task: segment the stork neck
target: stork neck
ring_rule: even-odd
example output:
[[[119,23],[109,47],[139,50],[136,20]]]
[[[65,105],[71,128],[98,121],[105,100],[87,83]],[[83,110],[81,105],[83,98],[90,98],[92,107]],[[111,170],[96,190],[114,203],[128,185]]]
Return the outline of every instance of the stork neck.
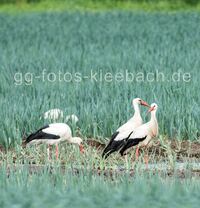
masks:
[[[70,137],[68,141],[73,144],[77,143],[76,142],[76,139],[74,137]]]
[[[157,121],[156,115],[156,111],[152,111],[151,114],[151,121]]]
[[[136,103],[134,103],[133,106],[135,111],[134,116],[140,116],[140,109],[138,104]]]
[[[151,114],[150,124],[154,130],[154,135],[157,135],[158,131],[158,125],[156,115],[156,111],[152,111]]]
[[[77,137],[71,137],[68,141],[73,144],[78,144],[79,146],[81,142],[81,138]]]
[[[156,115],[156,111],[152,111],[151,114],[150,124],[152,133],[153,136],[157,136],[158,134],[158,125]]]

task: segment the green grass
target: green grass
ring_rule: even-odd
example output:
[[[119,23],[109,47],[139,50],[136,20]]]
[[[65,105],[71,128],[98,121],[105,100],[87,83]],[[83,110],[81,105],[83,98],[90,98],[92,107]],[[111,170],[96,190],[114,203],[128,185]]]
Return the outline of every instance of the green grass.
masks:
[[[199,87],[200,49],[200,33],[199,26],[200,17],[198,13],[168,15],[164,14],[154,14],[113,12],[96,14],[88,13],[75,13],[69,14],[59,13],[22,15],[18,16],[0,15],[0,72],[0,129],[1,133],[0,142],[8,145],[21,142],[22,136],[35,130],[47,122],[40,118],[46,110],[57,107],[63,110],[65,115],[75,113],[80,119],[78,126],[83,138],[89,137],[102,138],[109,137],[113,131],[133,114],[131,102],[134,97],[140,97],[150,103],[155,102],[159,104],[158,116],[160,135],[170,138],[191,139],[198,139],[200,122],[199,118],[200,112],[199,104],[200,100],[198,95]],[[100,81],[100,74],[111,72],[114,76],[119,72],[124,73],[125,69],[132,73],[145,72],[153,72],[157,70],[164,73],[168,80],[156,82],[124,82],[110,82]],[[76,71],[85,76],[90,76],[90,69],[98,73],[98,82],[85,79],[78,83],[74,81],[70,82],[59,81],[52,83],[47,81],[47,72],[56,72],[57,80],[59,71],[62,73],[71,72],[74,80]],[[191,82],[178,81],[173,83],[170,78],[173,72],[179,71],[191,73]],[[25,81],[25,73],[31,73],[33,77],[32,85]],[[34,77],[42,74],[43,69],[46,69],[44,82]],[[19,86],[19,76],[14,80],[16,73],[22,73],[22,84]],[[149,120],[145,113],[146,109],[142,108],[144,120]],[[26,78],[30,78],[28,74]]]
[[[1,194],[0,199],[0,205],[2,208],[7,207],[64,207],[87,207],[91,208],[102,207],[170,207],[198,207],[199,203],[199,194],[200,186],[198,174],[195,176],[189,166],[182,171],[174,169],[169,170],[144,170],[144,164],[141,156],[138,161],[130,162],[129,165],[130,170],[119,171],[119,167],[126,167],[124,159],[114,154],[105,161],[100,158],[100,153],[94,148],[88,148],[84,155],[79,155],[77,147],[60,145],[60,157],[57,162],[54,157],[50,162],[47,158],[45,146],[41,146],[23,149],[18,146],[13,150],[6,153],[0,152],[0,190]]]
[[[184,0],[186,1],[180,0],[173,1],[167,0],[152,0],[148,1],[128,0],[125,1],[121,0],[53,0],[31,1],[27,2],[26,0],[12,1],[12,0],[0,5],[0,12],[12,13],[27,12],[50,11],[72,11],[76,10],[80,11],[88,11],[111,10],[115,9],[120,10],[133,10],[156,11],[177,11],[181,10],[188,11],[200,11],[200,2],[197,0],[190,1]]]
[[[125,207],[129,208],[136,207],[174,207],[179,208],[198,207],[199,203],[199,194],[200,184],[197,178],[187,177],[189,178],[183,180],[176,178],[172,179],[168,178],[161,178],[156,175],[148,174],[144,173],[131,178],[128,173],[122,176],[117,176],[113,175],[111,180],[103,175],[99,176],[90,171],[77,174],[64,173],[58,168],[50,172],[48,166],[45,167],[42,172],[30,174],[26,165],[23,169],[19,168],[15,171],[11,166],[10,170],[9,177],[4,164],[0,171],[0,192],[1,190],[0,204],[2,208],[7,207],[17,207],[21,208],[30,207],[61,207],[87,207],[91,208],[102,207]]]

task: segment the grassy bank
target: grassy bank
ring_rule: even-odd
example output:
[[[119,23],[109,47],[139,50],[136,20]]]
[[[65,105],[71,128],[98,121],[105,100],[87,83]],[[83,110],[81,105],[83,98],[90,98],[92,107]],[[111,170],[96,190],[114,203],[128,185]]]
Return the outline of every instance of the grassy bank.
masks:
[[[55,11],[92,11],[111,10],[115,9],[116,10],[128,10],[159,11],[200,11],[200,1],[196,1],[178,0],[174,1],[166,0],[152,0],[148,1],[144,0],[140,1],[136,0],[129,0],[125,1],[121,0],[67,0],[46,0],[38,1],[14,0],[9,1],[1,1],[6,3],[0,4],[0,12],[12,13],[27,12]]]

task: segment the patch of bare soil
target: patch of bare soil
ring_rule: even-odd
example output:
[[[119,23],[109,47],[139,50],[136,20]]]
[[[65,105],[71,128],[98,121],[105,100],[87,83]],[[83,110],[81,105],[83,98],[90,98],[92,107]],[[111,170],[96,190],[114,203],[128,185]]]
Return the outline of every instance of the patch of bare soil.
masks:
[[[178,154],[183,154],[181,155],[193,157],[200,158],[200,143],[198,142],[193,142],[187,141],[177,142],[176,140],[172,140],[171,143],[171,148],[176,151],[177,151]]]
[[[176,154],[177,158],[182,157],[191,157],[200,158],[200,142],[194,141],[193,142],[185,140],[181,141],[177,140],[173,139],[175,140],[168,140],[164,141],[161,145],[161,142],[154,143],[150,145],[149,145],[148,149],[149,153],[155,153],[156,156],[161,156],[165,157],[169,152],[169,150]],[[87,141],[87,145],[91,146],[99,150],[103,150],[105,148],[106,144],[105,144],[93,139],[88,139]]]
[[[103,150],[105,148],[106,144],[100,142],[94,139],[89,139],[86,141],[87,145],[88,145],[95,148],[99,150]]]
[[[3,146],[0,145],[0,152],[3,152],[4,150]]]

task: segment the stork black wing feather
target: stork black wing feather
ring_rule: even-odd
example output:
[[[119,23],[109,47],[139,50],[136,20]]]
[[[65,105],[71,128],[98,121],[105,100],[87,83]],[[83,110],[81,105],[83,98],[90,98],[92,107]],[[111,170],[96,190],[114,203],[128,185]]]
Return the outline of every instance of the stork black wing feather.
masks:
[[[108,151],[109,151],[110,147],[112,144],[112,143],[116,137],[119,133],[118,131],[114,133],[113,133],[109,142],[105,148],[102,154],[102,156],[103,158]]]
[[[41,130],[43,130],[49,127],[49,125],[47,125],[41,128],[35,132],[31,134],[26,138],[25,142],[26,144],[32,141],[38,139],[36,140],[43,139],[56,139],[60,138],[60,136],[52,134],[46,133]]]
[[[142,138],[133,138],[135,139],[129,138],[126,143],[120,151],[120,153],[123,157],[124,150],[125,151],[129,148],[138,144],[144,140],[145,140],[147,136],[146,136]]]
[[[117,137],[116,136],[120,133],[119,132],[115,135],[114,135],[115,137],[112,136],[111,140],[107,146],[104,150],[102,156],[103,157],[105,157],[105,159],[112,153],[116,151],[117,151],[121,150],[119,149],[123,147],[123,145],[125,145],[127,140],[130,136],[132,133],[131,131],[127,138],[125,138],[121,140],[116,141],[113,139]]]

